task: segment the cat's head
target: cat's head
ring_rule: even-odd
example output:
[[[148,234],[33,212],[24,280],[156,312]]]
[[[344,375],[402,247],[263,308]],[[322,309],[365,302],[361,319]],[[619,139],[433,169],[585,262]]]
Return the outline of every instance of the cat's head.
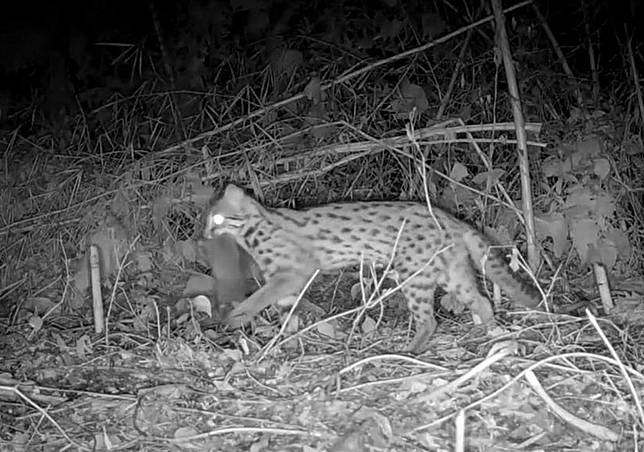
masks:
[[[258,206],[255,200],[245,193],[243,189],[230,183],[226,188],[222,196],[215,200],[209,208],[206,219],[204,233],[205,239],[210,239],[220,234],[229,233],[236,236],[250,216],[258,214]]]

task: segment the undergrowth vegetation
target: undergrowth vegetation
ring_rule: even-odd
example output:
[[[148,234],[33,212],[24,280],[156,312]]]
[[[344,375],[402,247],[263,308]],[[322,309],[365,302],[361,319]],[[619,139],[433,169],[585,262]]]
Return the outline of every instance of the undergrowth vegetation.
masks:
[[[9,81],[28,73],[40,86],[0,93],[2,164],[0,203],[0,309],[6,331],[21,331],[21,342],[91,323],[87,246],[92,243],[102,246],[106,311],[114,332],[149,338],[171,337],[168,326],[183,294],[208,291],[207,260],[199,252],[204,207],[230,181],[244,186],[265,205],[296,208],[343,200],[430,200],[506,244],[514,244],[525,253],[516,125],[490,10],[473,10],[467,5],[385,2],[377,9],[341,2],[304,3],[195,1],[149,13],[150,29],[119,43],[120,34],[99,29],[91,39],[70,34],[69,47],[82,49],[61,72],[54,68],[33,70],[32,53],[12,46],[14,65],[1,74]],[[579,18],[579,29],[571,30],[556,17],[559,12],[548,2],[542,18],[528,1],[507,12],[506,23],[525,118],[535,230],[541,261],[535,273],[554,312],[583,313],[585,308],[601,313],[591,264],[601,264],[609,274],[616,307],[612,337],[640,322],[644,267],[644,156],[641,95],[635,85],[643,57],[617,18],[602,22],[600,8],[587,15],[569,5],[567,13]],[[642,349],[625,345],[620,359],[641,363]],[[81,357],[94,347],[73,341]],[[26,32],[24,47],[37,48],[36,39]],[[588,59],[589,53],[603,58],[596,68]],[[175,344],[169,354],[186,353],[184,346]],[[119,339],[114,342],[125,350],[135,346]],[[549,40],[545,28],[552,25],[555,41]],[[572,67],[563,67],[560,50]],[[397,450],[426,450],[407,445]],[[415,437],[428,448],[431,440]]]

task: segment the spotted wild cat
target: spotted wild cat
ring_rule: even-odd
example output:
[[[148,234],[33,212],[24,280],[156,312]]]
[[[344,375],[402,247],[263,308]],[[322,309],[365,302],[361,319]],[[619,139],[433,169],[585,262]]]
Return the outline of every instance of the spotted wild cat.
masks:
[[[401,288],[416,322],[416,333],[410,345],[412,352],[422,351],[436,328],[433,306],[434,289],[439,286],[469,308],[476,323],[486,323],[494,317],[490,301],[479,292],[475,269],[483,271],[488,278],[500,286],[515,303],[530,308],[536,307],[541,301],[535,288],[518,280],[508,267],[497,249],[491,247],[491,242],[468,224],[437,208],[433,208],[433,217],[425,204],[404,201],[332,203],[303,210],[265,207],[234,185],[228,185],[222,197],[213,202],[208,213],[204,235],[208,239],[227,232],[255,259],[263,273],[266,284],[236,307],[228,317],[228,323],[236,327],[250,320],[263,309],[291,295],[297,295],[317,269],[332,270],[358,264],[362,260],[386,265],[391,259],[396,238],[402,228],[391,264],[401,282],[407,280]]]

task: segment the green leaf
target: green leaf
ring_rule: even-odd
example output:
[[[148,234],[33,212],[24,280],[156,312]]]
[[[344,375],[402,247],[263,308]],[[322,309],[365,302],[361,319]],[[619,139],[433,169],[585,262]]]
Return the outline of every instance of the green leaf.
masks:
[[[583,160],[584,158],[589,159],[600,156],[602,152],[601,144],[595,136],[584,141],[576,143],[576,150],[575,155],[573,159]]]
[[[602,192],[602,193],[597,194],[595,199],[596,203],[594,210],[597,216],[606,218],[610,217],[614,214],[615,210],[615,205],[614,201],[612,197],[609,193]]]
[[[500,169],[493,169],[489,171],[482,172],[473,177],[472,181],[476,184],[481,185],[487,184],[489,186],[496,184],[505,172],[504,170]]]
[[[591,219],[576,219],[570,222],[570,233],[575,249],[576,249],[581,260],[584,264],[589,261],[590,247],[591,245],[596,246],[599,240],[600,229],[596,222]]]
[[[603,180],[609,175],[610,171],[610,162],[606,159],[603,158],[594,160],[594,164],[593,169],[594,173],[598,176]]]
[[[615,246],[618,252],[620,257],[625,260],[629,259],[631,255],[631,247],[628,236],[623,232],[617,229],[612,228],[604,233],[604,238]]]
[[[323,92],[321,89],[321,79],[317,76],[313,76],[304,89],[303,93],[307,99],[311,100],[313,104],[318,104],[322,101]]]
[[[450,178],[456,181],[456,182],[460,182],[464,179],[469,175],[469,173],[466,167],[457,161],[453,166],[451,171],[450,174]]]
[[[415,84],[410,83],[406,78],[401,84],[399,88],[399,95],[391,102],[391,109],[396,113],[406,115],[416,108],[418,114],[422,113],[428,109],[429,105],[426,95],[423,88]]]
[[[361,328],[362,332],[366,334],[371,332],[375,330],[377,325],[376,323],[370,316],[366,315],[361,325]]]
[[[561,257],[568,249],[570,245],[568,238],[568,225],[566,220],[561,213],[556,212],[550,215],[541,215],[535,216],[535,228],[538,235],[542,237],[551,237],[553,241],[553,251],[556,257]]]
[[[616,262],[618,254],[617,248],[612,243],[607,241],[601,238],[596,247],[592,245],[590,246],[591,252],[590,254],[591,258],[591,262],[597,262],[601,263],[605,266],[606,270],[612,269]],[[594,251],[596,251],[598,255],[594,255]]]
[[[543,172],[545,177],[557,177],[562,178],[566,172],[570,172],[571,165],[569,160],[563,161],[556,157],[549,157],[543,162],[542,167]]]

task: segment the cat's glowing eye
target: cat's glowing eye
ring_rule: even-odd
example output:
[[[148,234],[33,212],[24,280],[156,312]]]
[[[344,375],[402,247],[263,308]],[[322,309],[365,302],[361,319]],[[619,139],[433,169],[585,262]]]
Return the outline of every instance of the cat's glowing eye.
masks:
[[[215,214],[212,218],[213,223],[218,226],[223,224],[225,222],[225,218],[224,216],[219,214]]]

